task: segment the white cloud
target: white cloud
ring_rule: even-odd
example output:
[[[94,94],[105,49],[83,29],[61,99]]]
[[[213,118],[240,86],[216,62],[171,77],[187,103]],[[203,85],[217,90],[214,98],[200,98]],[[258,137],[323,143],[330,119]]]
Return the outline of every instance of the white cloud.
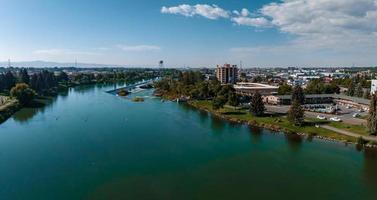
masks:
[[[242,25],[258,27],[267,27],[271,26],[271,25],[270,21],[263,17],[249,17],[239,16],[237,17],[232,17],[234,18],[230,19],[238,25]]]
[[[142,52],[147,51],[157,51],[161,50],[161,47],[153,45],[138,45],[134,46],[122,45],[118,45],[116,46],[124,51]]]
[[[264,16],[271,19],[271,23],[278,27],[283,32],[299,35],[328,34],[336,35],[341,34],[358,33],[369,34],[377,31],[377,0],[318,0],[314,1],[306,0],[295,0],[293,1],[286,1],[282,3],[271,3],[261,8],[260,13]]]
[[[246,17],[250,15],[250,11],[249,13],[248,9],[244,8],[242,9],[240,14],[244,17]]]
[[[227,11],[221,8],[216,5],[198,4],[193,6],[191,5],[183,4],[178,6],[170,7],[165,7],[165,6],[161,8],[161,13],[168,14],[177,14],[182,15],[188,17],[196,16],[197,15],[210,19],[214,20],[220,18],[229,18],[229,11]]]

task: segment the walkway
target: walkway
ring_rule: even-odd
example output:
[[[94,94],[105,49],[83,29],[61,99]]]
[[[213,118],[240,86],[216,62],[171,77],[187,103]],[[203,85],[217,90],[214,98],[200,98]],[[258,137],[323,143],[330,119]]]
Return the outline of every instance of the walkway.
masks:
[[[363,139],[369,140],[367,141],[372,141],[377,142],[377,137],[370,136],[366,136],[358,134],[344,130],[336,128],[331,126],[326,125],[322,125],[319,127],[323,128],[339,133],[345,135],[358,138],[359,137],[361,136]]]

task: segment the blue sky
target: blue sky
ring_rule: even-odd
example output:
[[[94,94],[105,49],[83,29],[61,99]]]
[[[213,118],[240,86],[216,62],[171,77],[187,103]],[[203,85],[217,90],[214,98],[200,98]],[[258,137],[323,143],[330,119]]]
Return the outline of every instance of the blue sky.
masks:
[[[0,10],[0,61],[5,61],[9,58],[13,61],[21,61],[42,60],[62,62],[73,62],[76,58],[78,62],[125,65],[153,66],[161,59],[165,60],[166,65],[172,67],[213,67],[217,64],[227,63],[238,63],[242,60],[245,67],[294,66],[347,66],[354,65],[377,66],[377,5],[376,0],[288,0],[282,1],[260,0],[218,0],[194,1],[152,0],[94,1],[84,0],[80,1],[70,0],[61,1],[41,0],[2,0]]]

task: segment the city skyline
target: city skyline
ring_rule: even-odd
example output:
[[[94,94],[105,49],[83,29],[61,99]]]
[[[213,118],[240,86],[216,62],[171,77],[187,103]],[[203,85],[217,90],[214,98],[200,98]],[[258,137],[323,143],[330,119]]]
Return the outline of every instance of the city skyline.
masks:
[[[25,1],[4,1],[0,15],[0,25],[4,29],[0,34],[0,62],[6,62],[10,59],[14,62],[40,60],[63,63],[74,63],[75,59],[82,63],[91,63],[127,66],[156,66],[159,60],[164,60],[167,67],[213,67],[217,64],[230,63],[238,64],[242,60],[245,67],[286,67],[290,66],[321,67],[376,66],[377,40],[377,0],[321,0],[317,1],[297,0],[273,1],[239,0],[230,2],[223,0],[201,1],[144,1],[100,2],[93,4],[88,1],[75,1],[55,2],[39,0]]]

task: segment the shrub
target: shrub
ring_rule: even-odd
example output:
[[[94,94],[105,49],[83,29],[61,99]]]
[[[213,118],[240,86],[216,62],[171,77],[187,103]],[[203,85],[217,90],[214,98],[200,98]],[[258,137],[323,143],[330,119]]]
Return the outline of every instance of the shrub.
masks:
[[[10,92],[11,96],[16,98],[20,103],[24,105],[29,103],[33,100],[36,95],[35,91],[30,88],[29,85],[28,85],[24,83],[20,83],[18,84],[12,88]]]

